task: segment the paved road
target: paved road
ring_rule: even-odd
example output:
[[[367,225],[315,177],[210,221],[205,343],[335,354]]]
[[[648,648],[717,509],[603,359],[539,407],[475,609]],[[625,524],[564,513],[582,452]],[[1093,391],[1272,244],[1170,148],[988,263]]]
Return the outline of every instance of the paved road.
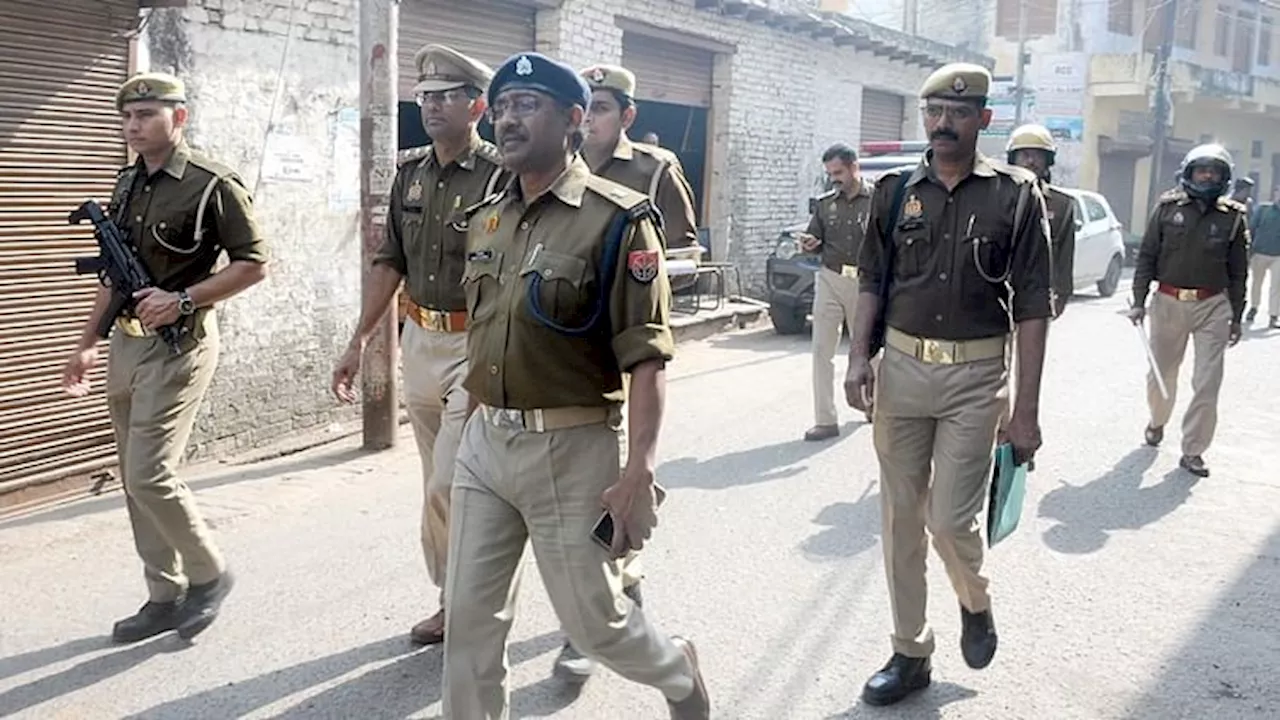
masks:
[[[931,556],[932,617],[940,641],[932,690],[892,710],[872,710],[856,702],[861,682],[887,658],[888,613],[880,550],[877,475],[868,429],[848,414],[840,441],[809,445],[798,439],[811,420],[807,341],[757,330],[686,346],[672,372],[669,419],[663,434],[660,479],[672,490],[659,537],[647,554],[646,599],[659,625],[697,639],[719,718],[737,720],[865,718],[1043,720],[1276,718],[1280,710],[1280,486],[1276,368],[1280,368],[1280,332],[1256,332],[1230,354],[1219,439],[1208,456],[1215,476],[1198,482],[1177,470],[1177,430],[1160,451],[1141,447],[1143,358],[1117,299],[1078,301],[1054,329],[1043,413],[1046,440],[1019,533],[988,555],[1002,649],[988,671],[970,671],[958,655],[956,602],[938,562]],[[417,544],[420,483],[408,435],[394,451],[369,456],[348,441],[261,465],[216,467],[194,482],[242,581],[218,624],[190,647],[170,636],[129,648],[108,647],[109,624],[141,602],[142,585],[119,493],[0,525],[0,715],[47,719],[426,718],[439,716],[440,650],[412,650],[404,633],[433,606]],[[512,641],[513,716],[591,719],[666,717],[659,694],[603,672],[575,697],[548,677],[560,641],[545,593],[530,568]]]

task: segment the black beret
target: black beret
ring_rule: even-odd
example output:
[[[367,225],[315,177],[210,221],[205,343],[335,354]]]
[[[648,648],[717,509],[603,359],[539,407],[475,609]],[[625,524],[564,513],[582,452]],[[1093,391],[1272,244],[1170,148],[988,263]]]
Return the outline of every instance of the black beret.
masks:
[[[571,67],[533,51],[513,56],[504,62],[496,72],[488,87],[488,101],[491,106],[501,92],[512,89],[530,89],[545,93],[570,105],[579,105],[585,109],[590,106],[591,91],[585,80]]]

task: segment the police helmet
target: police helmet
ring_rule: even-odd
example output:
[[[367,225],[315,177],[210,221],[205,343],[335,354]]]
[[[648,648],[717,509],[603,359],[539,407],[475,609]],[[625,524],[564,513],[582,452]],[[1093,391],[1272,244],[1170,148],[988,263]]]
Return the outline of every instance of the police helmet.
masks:
[[[1050,131],[1044,126],[1036,124],[1025,124],[1015,129],[1011,134],[1006,146],[1006,158],[1009,163],[1013,163],[1015,151],[1023,149],[1035,149],[1042,150],[1048,153],[1048,165],[1053,166],[1056,157],[1057,147]]]
[[[1183,160],[1179,170],[1179,181],[1182,187],[1189,196],[1205,199],[1214,199],[1226,194],[1231,185],[1233,170],[1233,161],[1229,152],[1220,144],[1212,143],[1198,146],[1189,151]],[[1192,180],[1192,172],[1196,167],[1218,167],[1221,177],[1216,181],[1197,183]]]

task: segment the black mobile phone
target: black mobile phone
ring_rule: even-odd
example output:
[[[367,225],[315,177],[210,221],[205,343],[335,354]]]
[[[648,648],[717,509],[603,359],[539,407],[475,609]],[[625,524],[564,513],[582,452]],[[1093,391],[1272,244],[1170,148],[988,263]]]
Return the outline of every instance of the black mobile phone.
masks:
[[[592,538],[599,544],[607,550],[611,550],[614,530],[614,523],[611,515],[606,509],[592,529]],[[666,495],[665,489],[655,484],[656,505],[660,507],[665,499]]]

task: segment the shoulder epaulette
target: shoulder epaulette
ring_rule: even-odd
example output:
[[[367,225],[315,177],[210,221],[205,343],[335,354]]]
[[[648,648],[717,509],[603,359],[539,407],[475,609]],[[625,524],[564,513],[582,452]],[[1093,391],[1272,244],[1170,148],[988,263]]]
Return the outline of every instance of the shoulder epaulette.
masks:
[[[652,214],[653,208],[649,198],[645,195],[620,184],[593,174],[588,176],[586,183],[587,188],[627,211],[633,220]]]
[[[397,153],[397,166],[398,168],[409,162],[422,159],[430,152],[432,145],[428,145],[412,148],[402,150]]]
[[[995,170],[1010,176],[1021,182],[1038,183],[1039,179],[1035,173],[1023,167],[1010,164],[989,159],[988,161]]]
[[[633,142],[632,145],[634,150],[652,157],[668,164],[679,166],[680,164],[679,157],[673,152],[664,148],[641,142]]]
[[[202,153],[192,152],[188,159],[188,164],[197,167],[223,179],[231,177],[238,177],[237,173],[230,167],[210,158]]]
[[[1184,200],[1188,197],[1185,191],[1180,188],[1174,188],[1166,191],[1159,196],[1158,201],[1161,204],[1166,204],[1176,202],[1180,202]]]
[[[1234,211],[1242,213],[1247,213],[1248,209],[1245,204],[1232,198],[1224,196],[1218,198],[1217,202],[1219,209],[1226,211]]]
[[[502,166],[502,161],[501,153],[497,147],[487,141],[483,141],[475,148],[475,154],[487,161],[495,165]]]

